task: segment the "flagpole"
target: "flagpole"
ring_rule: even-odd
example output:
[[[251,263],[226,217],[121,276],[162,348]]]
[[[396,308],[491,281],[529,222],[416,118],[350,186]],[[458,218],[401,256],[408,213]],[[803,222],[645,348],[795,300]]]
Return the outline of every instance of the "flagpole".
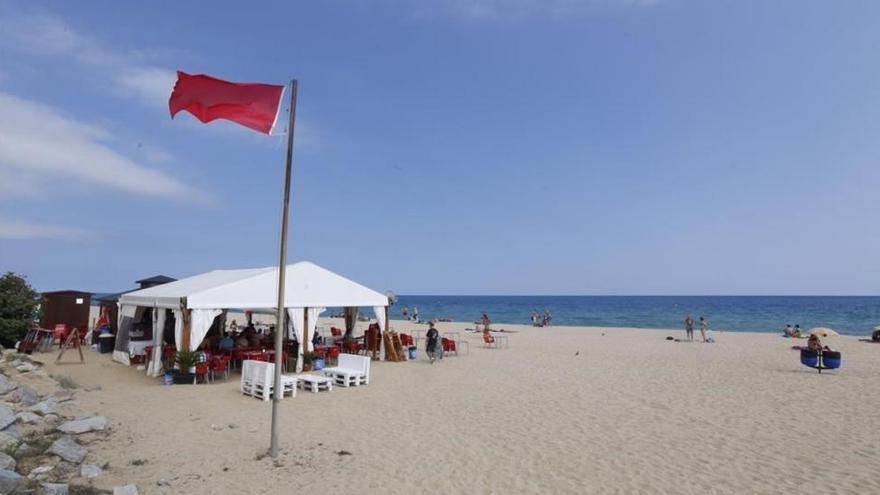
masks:
[[[284,325],[284,305],[288,223],[290,190],[291,185],[295,116],[297,97],[297,80],[293,79],[290,84],[291,98],[290,102],[289,121],[287,132],[287,149],[282,211],[279,260],[277,313],[277,320],[275,329],[275,365],[274,388],[272,407],[270,454],[272,458],[278,458],[278,411],[283,391],[281,382],[283,349],[283,335],[286,329]]]

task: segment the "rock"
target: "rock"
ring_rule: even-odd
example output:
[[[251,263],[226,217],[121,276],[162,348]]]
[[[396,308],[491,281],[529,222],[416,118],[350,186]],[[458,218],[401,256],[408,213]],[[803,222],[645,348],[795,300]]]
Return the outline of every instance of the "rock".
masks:
[[[49,473],[54,469],[54,466],[48,465],[43,465],[45,466],[40,466],[31,470],[27,476],[29,479],[41,481],[47,478]]]
[[[166,487],[171,486],[171,482],[165,479],[161,479],[157,481],[157,486],[162,486]]]
[[[22,486],[26,483],[26,479],[14,471],[8,470],[0,470],[0,494],[4,495],[12,493]]]
[[[0,395],[4,395],[16,389],[18,385],[14,382],[10,381],[5,375],[0,374]]]
[[[0,469],[5,470],[14,470],[16,466],[16,460],[12,457],[6,453],[0,452]]]
[[[58,401],[54,398],[49,398],[32,406],[27,410],[34,412],[43,416],[50,414],[57,414],[58,410]]]
[[[9,394],[9,400],[15,403],[19,402],[27,406],[32,406],[39,402],[39,395],[29,386],[21,383],[16,389]]]
[[[12,409],[6,406],[0,406],[0,430],[1,430],[14,423],[16,419],[15,414]]]
[[[80,470],[80,466],[77,464],[65,461],[61,461],[56,465],[51,478],[54,481],[63,482],[79,475]]]
[[[100,431],[106,429],[107,421],[104,416],[95,416],[66,422],[56,428],[63,433],[74,434],[79,434],[94,431]]]
[[[0,450],[3,450],[12,445],[19,443],[18,439],[5,432],[0,432]]]
[[[63,402],[68,401],[73,399],[74,395],[72,392],[65,390],[61,390],[54,393],[53,395],[57,402]]]
[[[42,420],[40,416],[32,412],[24,411],[16,415],[17,420],[22,423],[29,424],[33,424],[37,423]]]
[[[69,492],[67,484],[59,483],[45,483],[42,485],[43,491],[43,495],[68,495]]]
[[[21,434],[16,424],[12,424],[1,431],[5,434],[17,440],[21,440]]]
[[[90,464],[83,464],[80,469],[80,476],[87,478],[94,478],[102,475],[103,473],[102,469],[99,466]]]
[[[88,392],[97,391],[101,391],[103,386],[99,385],[94,385],[92,386],[88,386],[84,387],[84,390]],[[128,486],[130,485],[125,485]]]
[[[70,436],[64,436],[55,441],[46,452],[52,454],[56,455],[67,461],[75,463],[81,463],[87,454],[87,450],[81,446]]]
[[[113,495],[139,495],[137,488],[134,484],[128,484],[123,486],[115,486],[113,489]]]
[[[15,366],[15,369],[21,373],[25,373],[33,371],[37,369],[37,367],[30,363],[25,362],[17,366]]]
[[[54,414],[49,414],[44,416],[44,420],[48,422],[58,422],[60,419],[58,415]]]

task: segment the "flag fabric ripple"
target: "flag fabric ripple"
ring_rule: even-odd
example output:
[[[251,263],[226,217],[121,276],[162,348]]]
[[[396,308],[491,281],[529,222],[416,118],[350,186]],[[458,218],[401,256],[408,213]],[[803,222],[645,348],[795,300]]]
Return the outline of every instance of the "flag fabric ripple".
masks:
[[[172,118],[182,110],[188,111],[203,123],[207,123],[217,119],[229,120],[262,133],[271,134],[279,115],[284,86],[258,83],[238,83],[226,81],[203,74],[193,75],[178,71],[178,78],[169,100],[169,106]]]

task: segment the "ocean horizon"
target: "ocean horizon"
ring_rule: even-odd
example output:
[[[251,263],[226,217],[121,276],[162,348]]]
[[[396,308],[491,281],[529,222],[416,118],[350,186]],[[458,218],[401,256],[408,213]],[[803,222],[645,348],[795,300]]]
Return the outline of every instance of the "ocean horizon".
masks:
[[[420,320],[441,319],[469,322],[477,321],[483,312],[488,313],[493,322],[500,324],[531,324],[530,316],[533,309],[541,313],[549,309],[553,325],[645,328],[650,329],[683,329],[683,321],[689,313],[697,320],[700,316],[706,317],[712,330],[745,332],[780,333],[785,324],[799,325],[803,330],[819,326],[830,327],[845,335],[870,335],[874,326],[880,325],[880,296],[750,296],[736,295],[714,296],[630,296],[614,295],[592,296],[561,296],[521,295],[512,296],[480,295],[455,296],[447,295],[399,295],[397,303],[390,309],[392,319],[401,319],[404,306],[411,312],[417,307]]]

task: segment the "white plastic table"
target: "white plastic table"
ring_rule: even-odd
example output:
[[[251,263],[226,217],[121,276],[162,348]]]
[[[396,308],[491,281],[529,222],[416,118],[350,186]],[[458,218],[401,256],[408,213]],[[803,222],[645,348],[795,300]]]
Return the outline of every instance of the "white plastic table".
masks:
[[[322,390],[332,391],[333,383],[332,378],[324,376],[311,374],[303,374],[299,375],[295,375],[298,388],[305,390],[309,390],[316,393]]]

